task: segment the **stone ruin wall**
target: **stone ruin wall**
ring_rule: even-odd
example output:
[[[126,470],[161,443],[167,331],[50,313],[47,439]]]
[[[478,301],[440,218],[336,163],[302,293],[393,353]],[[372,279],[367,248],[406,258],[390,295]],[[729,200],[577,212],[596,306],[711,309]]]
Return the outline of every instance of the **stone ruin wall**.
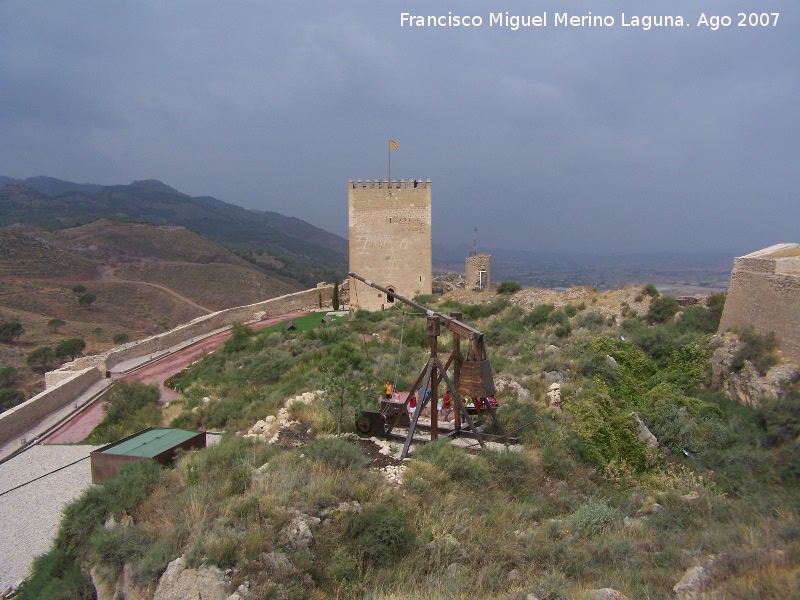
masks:
[[[348,183],[349,249],[350,271],[406,297],[432,293],[431,210],[431,181],[350,181]],[[350,279],[350,304],[357,309],[380,310],[392,305],[384,294],[357,280]]]
[[[735,257],[729,290],[719,328],[720,334],[734,327],[753,327],[762,334],[775,331],[783,355],[792,362],[800,363],[800,257],[774,258],[768,256],[793,245],[780,245],[756,252],[743,257]]]
[[[471,256],[466,259],[465,276],[465,289],[470,290],[477,290],[481,289],[480,271],[485,271],[483,282],[483,290],[489,289],[491,281],[491,269],[490,271],[491,256],[487,254],[478,254],[480,255]]]

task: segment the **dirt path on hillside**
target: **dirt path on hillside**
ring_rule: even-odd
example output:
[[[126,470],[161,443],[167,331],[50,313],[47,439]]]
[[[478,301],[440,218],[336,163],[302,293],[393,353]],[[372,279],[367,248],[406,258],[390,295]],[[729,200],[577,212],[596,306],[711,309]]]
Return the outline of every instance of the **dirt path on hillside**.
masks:
[[[165,286],[144,281],[137,281],[122,279],[114,274],[115,269],[108,265],[97,265],[96,270],[97,276],[93,277],[86,277],[79,279],[82,281],[97,281],[107,283],[114,283],[132,285],[143,285],[152,287],[158,289],[187,304],[207,314],[210,314],[218,311],[198,304],[189,298]],[[21,283],[42,283],[46,284],[61,283],[73,283],[80,278],[32,278],[10,277],[6,280]],[[20,296],[38,293],[35,289],[26,291],[10,292],[0,293],[0,296]]]
[[[127,374],[116,374],[112,371],[112,378],[127,381],[139,381],[146,384],[155,384],[159,386],[161,406],[180,397],[179,393],[163,386],[163,382],[171,376],[202,357],[204,353],[209,353],[221,347],[231,334],[230,329],[204,338],[182,349],[167,355]],[[44,439],[41,443],[52,444],[79,443],[101,422],[104,416],[102,397],[70,421]],[[305,313],[298,311],[248,324],[255,331],[278,323],[296,318]]]
[[[171,289],[161,285],[143,281],[135,281],[123,279],[115,275],[115,269],[108,265],[100,265],[97,269],[99,276],[98,281],[119,283],[128,284],[140,284],[145,285],[159,289],[195,308],[204,312],[210,314],[216,311],[200,305],[188,298]]]

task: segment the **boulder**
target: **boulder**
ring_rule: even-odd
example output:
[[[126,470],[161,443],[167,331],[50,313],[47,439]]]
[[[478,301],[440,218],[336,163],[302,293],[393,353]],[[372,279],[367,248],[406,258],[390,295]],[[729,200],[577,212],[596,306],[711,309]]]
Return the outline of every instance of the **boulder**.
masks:
[[[620,592],[611,588],[602,588],[589,591],[587,595],[587,600],[628,600],[628,598]]]
[[[290,547],[294,549],[305,548],[310,548],[314,543],[314,537],[311,529],[315,527],[321,522],[319,518],[302,513],[296,513],[296,516],[281,530],[280,535],[281,539]]]
[[[226,592],[227,582],[224,573],[214,566],[202,566],[196,569],[187,568],[185,559],[181,557],[169,563],[167,569],[160,579],[153,600],[226,600],[230,595]]]
[[[642,442],[646,444],[649,448],[654,449],[658,448],[659,443],[656,437],[647,427],[637,413],[633,413],[632,416],[637,426],[637,438]]]
[[[673,588],[673,592],[678,600],[700,600],[704,588],[708,585],[710,578],[706,569],[701,566],[696,566],[687,570],[679,582]]]

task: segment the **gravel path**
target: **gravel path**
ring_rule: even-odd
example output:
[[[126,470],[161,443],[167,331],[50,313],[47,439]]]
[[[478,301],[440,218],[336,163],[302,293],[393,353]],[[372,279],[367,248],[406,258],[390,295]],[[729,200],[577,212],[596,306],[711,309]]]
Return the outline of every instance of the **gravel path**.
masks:
[[[73,445],[55,446],[35,445],[0,466],[0,592],[28,576],[33,558],[48,551],[58,528],[64,506],[79,496],[91,483],[89,454],[96,446]]]

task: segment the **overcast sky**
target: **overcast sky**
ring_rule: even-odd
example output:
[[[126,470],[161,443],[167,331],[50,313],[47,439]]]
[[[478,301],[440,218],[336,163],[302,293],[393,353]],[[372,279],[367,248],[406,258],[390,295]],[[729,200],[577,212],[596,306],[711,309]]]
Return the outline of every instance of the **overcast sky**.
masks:
[[[347,180],[387,178],[388,139],[401,146],[391,154],[393,179],[432,179],[434,244],[472,243],[472,226],[479,227],[478,246],[605,253],[673,250],[746,253],[777,242],[800,242],[800,5],[796,0],[517,1],[511,0],[172,0],[90,1],[0,0],[0,174],[20,178],[45,175],[78,182],[112,184],[155,178],[189,195],[210,195],[238,205],[295,216],[347,237]],[[402,12],[424,15],[477,15],[484,20],[480,27],[401,27]],[[682,16],[688,26],[644,29],[623,26],[622,11],[629,24],[635,14]],[[490,25],[491,13],[547,16],[547,26],[517,29]],[[613,17],[613,27],[555,25],[556,14],[588,15]],[[780,12],[776,26],[739,27],[738,12]],[[729,15],[732,25],[715,30],[698,24],[701,15]]]

